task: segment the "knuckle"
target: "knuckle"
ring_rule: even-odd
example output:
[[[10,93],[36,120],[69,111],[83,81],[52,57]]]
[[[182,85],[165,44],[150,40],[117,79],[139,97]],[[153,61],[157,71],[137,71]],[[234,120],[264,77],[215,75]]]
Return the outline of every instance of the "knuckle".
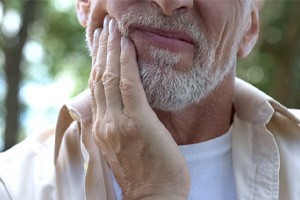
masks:
[[[116,132],[116,130],[114,122],[110,121],[102,120],[102,122],[101,123],[99,119],[96,119],[93,126],[93,137],[98,141],[104,141],[109,139],[113,137]]]
[[[96,121],[94,125],[93,132],[92,136],[96,143],[99,147],[104,155],[110,154],[114,152],[117,152],[120,148],[120,143],[121,141],[120,136],[118,130],[120,130],[116,126],[115,121],[109,117],[110,118],[105,117],[102,121],[102,123],[98,123],[96,119]]]
[[[106,45],[107,47],[106,43],[102,42],[100,42],[99,46],[98,50],[99,48],[98,53],[98,54],[103,55],[106,53]]]
[[[101,121],[99,117],[97,117],[94,123],[94,126],[93,127],[95,132],[102,132],[102,122],[101,124],[102,120]]]
[[[120,62],[121,66],[126,66],[131,65],[131,63],[129,59],[128,58],[128,57],[121,56],[120,58]]]
[[[104,69],[102,68],[102,64],[100,63],[96,63],[93,68],[92,71],[91,75],[91,79],[95,82],[97,82],[102,79],[103,73],[104,73]]]
[[[93,137],[97,143],[101,141],[101,134],[102,130],[100,120],[97,118],[94,123],[93,125],[92,134]]]
[[[107,112],[103,120],[102,133],[102,137],[103,135],[104,139],[108,139],[109,138],[114,137],[115,133],[116,135],[117,129],[115,124],[115,120],[116,121],[114,117],[111,113]]]
[[[124,116],[120,118],[119,124],[121,131],[122,129],[123,134],[124,134],[128,137],[135,137],[139,135],[138,132],[138,128],[137,123],[134,119],[126,117],[127,116]]]
[[[106,47],[107,40],[108,34],[107,32],[103,31],[99,39],[99,45],[102,47]]]
[[[122,93],[126,95],[126,94],[130,94],[131,92],[134,88],[134,84],[130,81],[126,79],[122,79],[121,81],[120,79],[120,89],[122,92]]]
[[[116,50],[117,46],[114,41],[110,38],[109,38],[107,42],[107,51],[108,53],[113,51]]]
[[[102,79],[103,85],[107,87],[114,86],[118,84],[119,83],[119,79],[120,77],[116,74],[111,72],[105,71],[107,72],[104,72]]]
[[[102,75],[104,73],[102,69],[102,65],[103,66],[100,62],[98,62],[94,64],[93,71],[97,71],[102,72]]]
[[[98,54],[97,50],[94,49],[91,53],[91,54],[93,61],[97,58],[97,54]]]

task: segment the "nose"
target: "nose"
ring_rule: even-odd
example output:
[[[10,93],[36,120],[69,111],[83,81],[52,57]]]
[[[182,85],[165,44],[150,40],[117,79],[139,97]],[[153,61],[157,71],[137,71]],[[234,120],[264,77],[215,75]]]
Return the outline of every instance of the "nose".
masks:
[[[195,0],[152,0],[153,2],[154,3],[160,7],[164,13],[166,15],[170,16],[176,13],[177,12],[185,12],[189,9],[193,7],[193,1]]]

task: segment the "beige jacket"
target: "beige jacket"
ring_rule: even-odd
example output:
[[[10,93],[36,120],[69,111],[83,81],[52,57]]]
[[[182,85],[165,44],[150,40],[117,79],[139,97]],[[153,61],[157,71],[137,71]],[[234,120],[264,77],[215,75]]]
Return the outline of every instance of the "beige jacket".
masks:
[[[80,200],[84,199],[93,200],[115,200],[114,190],[112,185],[111,172],[102,155],[91,137],[91,111],[88,92],[84,92],[67,104],[61,109],[57,124],[56,131],[49,131],[39,135],[28,138],[5,153],[0,154],[0,199],[27,200],[44,200],[51,199]],[[237,78],[236,83],[234,106],[236,110],[232,131],[233,138],[232,144],[234,176],[237,190],[237,196],[239,200],[300,200],[300,110],[288,110],[277,102],[255,88]]]

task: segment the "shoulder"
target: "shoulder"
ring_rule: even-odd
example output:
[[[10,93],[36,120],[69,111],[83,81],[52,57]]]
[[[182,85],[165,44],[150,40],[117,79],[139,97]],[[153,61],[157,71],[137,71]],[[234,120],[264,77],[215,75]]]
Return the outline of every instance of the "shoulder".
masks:
[[[10,198],[15,199],[31,198],[30,193],[32,193],[41,186],[37,187],[43,180],[45,183],[47,178],[48,180],[52,176],[54,171],[53,166],[54,138],[54,134],[53,130],[49,130],[42,133],[28,138],[13,147],[5,152],[0,153],[0,196],[10,196]],[[27,196],[21,196],[27,194]]]
[[[267,127],[276,138],[281,139],[286,139],[287,141],[294,140],[290,141],[298,142],[299,148],[300,146],[300,110],[292,109],[286,109],[285,111],[275,110],[275,111],[270,121],[267,126]]]
[[[80,139],[78,123],[73,122],[68,125],[65,131],[64,136],[61,142],[61,150],[56,161],[55,158],[55,142],[57,139],[54,129],[45,132],[28,138],[5,152],[0,154],[0,197],[4,196],[8,199],[35,199],[37,195],[41,197],[45,196],[54,198],[59,196],[59,199],[83,199],[83,191],[77,188],[83,188],[84,181],[74,183],[74,180],[84,180],[83,162],[80,147]],[[64,183],[69,186],[62,190],[58,189],[63,187]]]
[[[300,184],[299,180],[300,174],[300,125],[299,121],[300,117],[300,110],[288,109],[290,117],[287,116],[279,112],[275,112],[268,126],[269,131],[272,133],[277,144],[280,157],[280,182],[290,186],[288,187],[280,187],[281,196],[285,199],[299,199],[299,192],[298,194]]]
[[[4,163],[6,163],[15,162],[30,158],[46,152],[48,152],[48,150],[53,149],[54,139],[54,133],[55,135],[54,129],[50,129],[46,131],[36,135],[30,136],[26,139],[18,144],[17,144],[10,149],[0,154],[0,160],[3,161],[3,160],[8,161]],[[1,169],[3,165],[1,165],[0,168]]]
[[[296,171],[299,178],[300,174],[300,153],[299,155],[300,149],[300,121],[299,123],[300,115],[300,110],[292,110],[288,109],[288,114],[277,111],[274,112],[274,114],[267,127],[271,134],[273,134],[275,140],[277,144],[281,162],[281,170],[283,170],[287,173],[292,171],[296,173]]]

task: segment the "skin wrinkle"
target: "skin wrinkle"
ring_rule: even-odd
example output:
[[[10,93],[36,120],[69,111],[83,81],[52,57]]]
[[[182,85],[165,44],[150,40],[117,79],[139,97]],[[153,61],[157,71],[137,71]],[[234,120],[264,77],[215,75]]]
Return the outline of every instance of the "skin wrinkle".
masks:
[[[208,52],[209,45],[203,45],[209,41],[203,42],[206,38],[199,29],[198,26],[186,18],[180,17],[166,17],[159,14],[148,15],[141,13],[135,13],[131,12],[122,16],[121,20],[118,23],[121,33],[126,36],[131,37],[131,27],[135,25],[141,25],[146,27],[163,28],[173,30],[179,29],[187,32],[195,38],[201,41],[196,45],[194,53],[194,60],[200,61],[198,63],[194,61],[194,65],[193,69],[197,67],[204,69],[201,73],[200,80],[195,80],[188,77],[189,81],[183,81],[183,77],[177,80],[177,84],[170,81],[175,79],[170,76],[161,75],[161,78],[169,79],[169,83],[165,80],[160,80],[157,73],[146,69],[152,67],[147,63],[139,62],[142,80],[149,102],[153,108],[158,108],[162,110],[168,111],[172,110],[175,111],[200,101],[214,89],[222,79],[230,70],[231,66],[228,69],[220,70],[220,66],[217,66],[211,61],[214,60],[214,55],[212,52]],[[152,61],[156,60],[155,65],[160,66],[163,68],[169,68],[173,69],[172,65],[176,66],[175,61],[171,61],[175,64],[169,63],[173,53],[169,52],[169,57],[167,51],[165,51],[164,56],[158,57],[154,56],[153,49],[150,54],[152,58]],[[173,87],[172,89],[168,88],[163,89],[155,87],[155,83],[160,82],[167,83]],[[215,73],[216,81],[209,81],[207,76],[211,75]],[[223,55],[217,53],[222,50],[217,49],[215,55],[219,55],[221,60]],[[89,17],[89,23],[94,22],[92,14]],[[220,45],[221,37],[217,46],[225,49],[225,46]],[[158,93],[167,94],[166,97],[161,97]],[[209,61],[201,61],[201,58],[208,58]],[[154,76],[156,77],[156,81],[150,81]],[[185,82],[185,85],[178,87],[180,82],[181,84]],[[194,90],[193,94],[187,90],[190,89]],[[181,100],[185,97],[187,97],[185,101]],[[192,80],[197,83],[191,84]],[[222,64],[227,67],[226,62]],[[157,69],[160,72],[166,73],[161,70]],[[239,0],[240,6],[243,3]],[[91,38],[87,39],[87,41],[91,41]],[[203,52],[198,52],[200,48]],[[87,38],[91,35],[87,34]],[[234,56],[230,56],[229,61],[230,59]],[[91,29],[95,28],[93,25]],[[175,72],[173,75],[177,75]],[[174,57],[175,60],[178,58]]]
[[[91,1],[89,15],[80,16],[88,13],[78,13],[80,19],[85,19],[80,23],[87,26],[87,39],[92,47],[94,31],[96,27],[100,26],[106,13],[117,22],[121,34],[115,29],[114,33],[118,36],[115,40],[107,39],[99,43],[98,53],[96,59],[97,63],[103,57],[108,59],[100,65],[105,71],[120,72],[120,80],[125,80],[132,84],[132,90],[125,93],[116,83],[114,93],[105,90],[107,85],[102,80],[98,83],[99,87],[105,86],[104,91],[97,90],[95,95],[97,111],[105,110],[103,114],[93,115],[94,126],[100,128],[95,130],[94,137],[111,168],[114,175],[122,190],[124,199],[137,199],[158,194],[170,195],[182,199],[187,199],[190,187],[190,180],[188,167],[178,148],[178,144],[190,144],[202,142],[215,138],[227,132],[232,124],[234,109],[232,104],[234,96],[236,56],[238,51],[247,45],[247,23],[241,19],[246,19],[244,10],[240,10],[243,5],[242,0],[227,1],[208,0],[193,0],[194,5],[190,7],[192,1],[182,0],[174,2],[166,1],[123,0],[119,1],[103,0]],[[149,43],[146,33],[135,28],[143,29],[148,27],[165,30],[185,32],[193,37],[196,44],[191,45],[169,40],[165,49],[163,38],[154,37]],[[132,128],[128,124],[117,123],[123,120],[122,115],[135,121],[137,126]],[[127,36],[127,45],[119,44],[121,35]],[[116,51],[109,51],[107,47],[113,44]],[[80,5],[88,5],[86,0],[79,0]],[[239,44],[241,35],[245,38],[244,43]],[[117,107],[117,111],[108,114],[112,109]],[[156,4],[156,8],[149,6],[151,2]],[[257,23],[252,23],[254,31]],[[117,54],[121,48],[121,55]],[[122,94],[120,98],[118,91]]]
[[[247,3],[246,4],[244,7],[242,3],[241,0],[239,5],[240,7],[241,8],[237,10],[240,11],[237,15],[237,13],[234,13],[234,19],[236,19],[236,23],[239,24],[238,21],[239,20],[238,16],[242,16],[242,21],[247,22],[248,24],[249,20],[248,17],[252,11],[252,5],[255,5],[255,3],[251,3],[248,1],[243,3]],[[240,24],[236,30],[239,37],[239,39],[237,39],[237,47],[236,47],[238,50],[238,44],[241,43],[241,42],[243,38],[243,32],[245,28],[243,27],[246,27],[247,30],[248,26],[244,26],[241,24]]]
[[[223,52],[225,51],[224,48],[229,48],[226,46],[222,44],[224,44],[226,40],[224,35],[227,35],[224,33],[227,33],[229,29],[228,27],[228,23],[225,23],[224,26],[223,30],[221,35],[222,35],[218,44],[218,48],[216,50],[216,55],[220,55],[220,57],[215,59],[218,60],[222,60],[222,56],[224,56],[219,52]],[[228,63],[224,63],[224,65],[230,65],[235,66],[234,64],[235,56],[237,52],[238,46],[238,42],[232,44],[233,47],[235,47],[231,49],[231,53],[225,58],[228,60]],[[218,67],[217,70],[220,70],[220,67]],[[230,44],[228,44],[226,45],[230,46]]]
[[[103,24],[101,22],[103,21],[99,20],[95,15],[94,17],[94,12],[89,11],[87,20],[86,25],[87,23],[85,34],[86,45],[88,50],[89,50],[89,54],[92,58],[92,48],[93,44],[92,43],[94,39],[94,34],[93,34],[96,29],[101,27],[102,28],[103,28]],[[93,10],[93,8],[89,9],[92,10]]]
[[[189,66],[191,67],[190,71],[182,72],[179,71],[174,68],[178,62],[178,56],[174,56],[175,54],[168,51],[163,51],[154,47],[152,47],[150,52],[151,62],[139,61],[139,65],[141,73],[141,77],[148,100],[152,107],[167,111],[175,111],[192,104],[200,101],[213,90],[230,70],[232,66],[225,64],[226,68],[221,70],[219,68],[213,60],[215,56],[208,40],[204,35],[199,27],[186,18],[182,17],[164,17],[161,15],[152,15],[140,13],[129,13],[123,16],[118,23],[122,34],[131,38],[132,32],[131,26],[139,26],[157,28],[161,28],[171,30],[181,30],[188,33],[199,42],[195,46],[193,66]]]
[[[230,112],[227,111],[231,109],[229,105],[232,100],[230,96],[234,81],[231,77],[234,77],[234,69],[236,65],[235,54],[233,59],[230,63],[229,75],[225,75],[225,79],[218,77],[223,83],[216,86],[213,93],[212,91],[196,103],[188,104],[182,109],[177,108],[174,110],[164,110],[154,107],[150,102],[150,105],[155,111],[160,120],[168,129],[172,125],[178,130],[170,132],[176,141],[175,142],[185,144],[188,140],[191,144],[204,138],[208,139],[211,137],[200,137],[201,134],[197,134],[199,137],[194,140],[187,139],[194,133],[207,133],[209,135],[218,135],[227,131],[229,122],[226,116],[230,116]],[[235,51],[240,48],[244,48],[238,40],[236,30],[240,28],[240,38],[243,37],[247,28],[243,19],[249,20],[250,7],[242,2],[246,2],[251,6],[253,1],[244,1],[240,0],[225,2],[212,1],[209,3],[204,0],[194,1],[194,7],[185,13],[174,12],[173,17],[165,16],[165,18],[176,20],[181,14],[200,27],[205,37],[211,40],[206,52],[202,42],[201,44],[201,50],[207,53],[212,47],[212,52],[210,56],[196,55],[198,52],[195,47],[194,50],[189,52],[189,50],[180,52],[183,57],[184,62],[190,62],[192,56],[187,56],[194,54],[194,59],[199,59],[202,57],[214,60],[214,56],[220,56],[219,52],[214,52],[217,48],[216,42],[220,36],[218,36],[221,32],[222,26],[230,20],[232,23],[228,23],[229,29],[227,44],[224,48],[229,49],[221,54],[221,59],[214,62],[210,61],[216,68],[226,65],[226,61],[231,57],[227,55],[233,52],[230,50],[235,47]],[[144,11],[142,14],[163,14],[162,10],[150,7],[150,2],[142,1],[121,1],[119,2],[102,0],[104,1],[91,1],[92,5],[89,12],[93,12],[94,22],[93,26],[87,22],[87,32],[93,35],[95,24],[101,25],[104,15],[108,13],[111,17],[115,18],[120,26],[121,17],[130,12],[137,12],[142,9]],[[143,56],[138,62],[140,65],[141,61],[147,62],[152,59],[149,53],[150,46],[145,46],[146,52],[142,44],[138,43],[134,44],[136,48],[136,53]],[[191,122],[186,130],[191,130],[182,132],[180,127],[173,123],[178,122],[169,122],[165,116],[169,113],[175,119],[180,119],[177,124]],[[195,90],[195,86],[188,81],[188,87],[183,87],[179,90],[182,95],[189,89]],[[163,82],[157,77],[157,91],[161,91],[160,87],[168,82]],[[206,86],[211,87],[209,80],[201,80],[202,84]],[[204,117],[206,120],[199,118],[199,113],[204,116],[209,113],[211,116]],[[176,139],[181,134],[186,134],[185,139]],[[218,110],[226,114],[220,116],[215,112]],[[210,120],[214,120],[214,126],[209,126]],[[173,67],[175,69],[184,63],[181,60],[178,66]],[[222,12],[227,9],[230,9],[230,13]],[[167,95],[172,95],[168,87]],[[207,72],[212,73],[212,68]],[[136,40],[131,38],[135,42],[141,42]],[[225,108],[225,102],[229,103]],[[231,44],[235,42],[237,46]],[[171,98],[164,97],[168,100]],[[92,44],[92,39],[89,40]],[[248,39],[246,37],[246,44]],[[215,104],[220,106],[213,106]]]
[[[226,28],[226,24],[228,23],[225,23],[223,27],[220,36],[221,34],[221,36],[217,43],[216,55],[221,55],[215,59],[219,60],[221,59],[223,54],[222,54],[224,46],[220,44],[223,44],[224,43],[224,39],[226,34],[225,34],[227,29]]]

